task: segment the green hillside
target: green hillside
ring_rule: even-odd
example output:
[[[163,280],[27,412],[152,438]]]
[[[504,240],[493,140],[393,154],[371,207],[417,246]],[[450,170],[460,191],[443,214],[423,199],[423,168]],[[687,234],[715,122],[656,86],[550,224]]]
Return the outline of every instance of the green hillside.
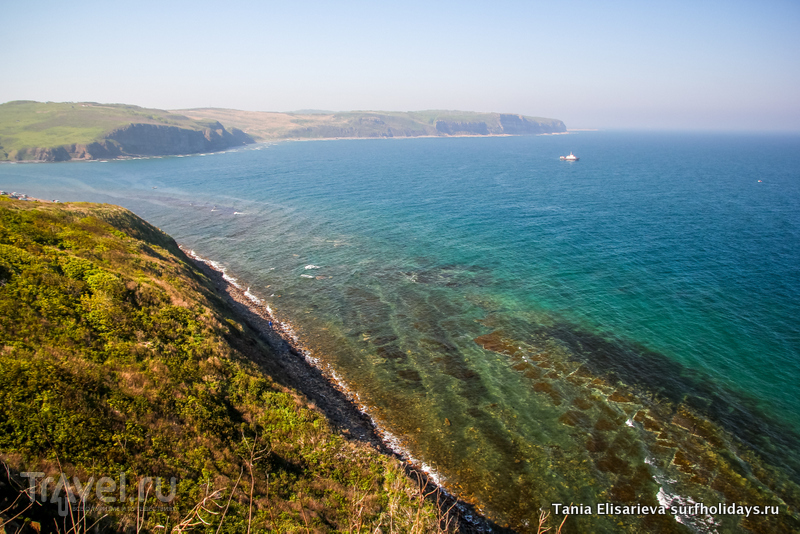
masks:
[[[15,101],[0,105],[0,160],[23,161],[64,161],[72,159],[105,159],[121,157],[200,153],[221,150],[250,143],[256,140],[318,138],[356,138],[484,135],[534,135],[566,132],[566,127],[561,120],[511,114],[437,110],[405,112],[364,111],[334,112],[311,110],[289,113],[257,112],[214,108],[168,111],[121,104],[35,102],[31,101]]]
[[[24,101],[15,101],[0,105],[0,151],[0,156],[24,148],[43,147],[50,148],[73,143],[86,144],[102,140],[107,133],[117,128],[133,123],[166,125],[198,130],[208,127],[208,122],[191,120],[186,117],[161,110],[121,104],[75,103],[64,103]]]
[[[225,129],[215,121],[197,120],[166,111],[121,104],[101,104],[88,102],[66,103],[23,101],[15,101],[0,105],[0,160],[20,160],[37,159],[48,160],[71,159],[65,154],[72,153],[72,157],[93,158],[91,145],[95,143],[94,152],[105,156],[115,157],[125,152],[127,139],[114,140],[108,145],[115,132],[133,125],[147,125],[167,128],[172,132],[203,132]],[[170,139],[159,141],[165,145],[165,153],[170,153],[171,148],[178,149]],[[106,148],[112,148],[112,152],[97,150],[100,143],[104,143]],[[65,152],[61,157],[51,155],[57,148]],[[114,148],[119,148],[122,153],[116,154]]]
[[[211,279],[194,265],[168,236],[123,208],[107,205],[26,202],[0,198],[0,532],[84,532],[97,520],[102,532],[442,532],[447,518],[434,501],[424,499],[417,481],[407,476],[398,460],[375,451],[374,445],[351,437],[325,417],[281,372],[273,351],[215,291]],[[80,498],[59,513],[55,500],[60,472],[85,486],[90,480],[117,488],[104,494],[89,487],[86,509],[79,508]],[[157,500],[156,485],[145,477],[177,480],[173,499]],[[19,473],[39,472],[35,507],[22,493],[29,483]],[[128,483],[127,497],[120,494],[123,479]],[[111,494],[117,501],[99,500]],[[42,486],[43,476],[54,477]]]
[[[401,137],[481,135],[534,135],[566,132],[566,127],[561,120],[500,113],[484,113],[464,111],[434,110],[406,112],[367,111],[331,112],[310,110],[286,113],[245,111],[215,108],[176,110],[176,112],[197,120],[216,121],[238,128],[258,140],[305,138]]]

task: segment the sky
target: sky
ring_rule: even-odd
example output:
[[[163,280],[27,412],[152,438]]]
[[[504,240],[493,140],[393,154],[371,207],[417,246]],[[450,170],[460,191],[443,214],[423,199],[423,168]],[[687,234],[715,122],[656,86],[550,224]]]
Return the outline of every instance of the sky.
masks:
[[[452,109],[523,114],[564,120],[568,128],[753,131],[800,131],[800,0],[652,1],[420,1],[212,1],[62,2],[1,0],[0,45],[5,62],[0,72],[0,103],[15,100],[123,103],[165,109],[216,107],[259,111],[324,110],[393,110]]]

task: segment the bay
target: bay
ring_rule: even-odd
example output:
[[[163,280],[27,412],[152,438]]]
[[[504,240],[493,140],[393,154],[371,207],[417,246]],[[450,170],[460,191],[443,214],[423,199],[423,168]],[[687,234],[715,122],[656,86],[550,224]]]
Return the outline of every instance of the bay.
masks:
[[[291,325],[314,356],[330,366],[403,452],[424,467],[449,490],[470,501],[499,523],[525,532],[552,503],[670,503],[685,499],[732,498],[726,469],[743,468],[755,488],[767,484],[757,475],[762,467],[793,488],[800,479],[799,407],[800,353],[800,135],[586,132],[560,136],[282,142],[218,154],[120,161],[0,165],[0,188],[42,198],[116,203],[131,209],[204,257],[216,260]],[[573,517],[569,528],[615,532],[620,521],[632,529],[648,528],[647,517]],[[683,522],[700,531],[733,524],[734,518],[686,517]],[[739,460],[708,460],[719,444]],[[581,158],[577,163],[558,160],[570,150]],[[658,528],[684,528],[670,516]],[[776,487],[767,489],[784,500],[791,498]]]

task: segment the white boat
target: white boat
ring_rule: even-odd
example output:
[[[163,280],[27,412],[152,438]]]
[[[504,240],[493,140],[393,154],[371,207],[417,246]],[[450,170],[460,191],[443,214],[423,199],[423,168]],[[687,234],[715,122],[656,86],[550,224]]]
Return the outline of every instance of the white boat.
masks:
[[[560,160],[567,161],[578,161],[579,159],[578,157],[574,156],[574,155],[571,151],[570,154],[567,156],[560,156]]]

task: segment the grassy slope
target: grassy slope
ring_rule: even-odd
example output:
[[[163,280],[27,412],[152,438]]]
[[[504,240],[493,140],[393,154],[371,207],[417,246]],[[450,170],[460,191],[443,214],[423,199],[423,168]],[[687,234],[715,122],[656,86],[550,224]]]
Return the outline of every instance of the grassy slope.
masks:
[[[437,119],[464,123],[485,122],[489,128],[500,129],[499,114],[456,111],[433,110],[412,112],[358,111],[330,113],[284,113],[254,112],[215,108],[186,110],[174,112],[120,104],[76,103],[44,103],[29,101],[16,101],[0,105],[0,160],[12,159],[20,151],[38,148],[54,148],[65,145],[86,144],[101,140],[114,129],[133,123],[168,125],[191,129],[203,129],[215,121],[241,129],[260,140],[288,138],[357,137],[383,136],[390,128],[396,136],[438,135],[435,125]],[[551,124],[553,119],[526,117],[545,124]]]
[[[325,418],[301,396],[243,355],[257,351],[268,356],[270,352],[213,291],[209,280],[192,266],[170,238],[123,208],[108,205],[24,203],[0,197],[0,461],[14,471],[66,472],[71,477],[109,476],[118,480],[121,471],[133,482],[143,476],[178,477],[179,483],[172,510],[148,513],[142,531],[152,531],[157,524],[168,525],[167,532],[209,493],[220,491],[206,506],[217,513],[200,512],[209,525],[197,524],[194,531],[219,532],[253,532],[372,532],[381,525],[395,532],[437,532],[437,509],[420,499],[415,484],[404,475],[398,462],[333,432]],[[106,532],[135,524],[135,508],[127,507],[102,520]],[[26,518],[52,527],[53,511],[38,506],[23,513],[17,520]],[[14,497],[11,485],[0,480],[0,525],[12,512],[3,498]],[[251,489],[253,493],[253,520],[248,519]],[[253,446],[261,459],[250,461]],[[223,507],[232,496],[229,510],[222,515]]]
[[[217,120],[225,124],[241,129],[255,138],[262,140],[292,138],[337,136],[335,129],[348,129],[357,130],[360,136],[379,136],[386,132],[387,128],[392,128],[396,135],[404,135],[404,131],[411,135],[438,135],[435,126],[436,120],[470,123],[471,122],[485,122],[489,128],[500,126],[499,114],[460,111],[432,110],[408,112],[363,111],[302,113],[256,112],[214,108],[176,110],[176,112],[198,120]],[[549,125],[556,122],[552,119],[536,117],[525,118]],[[309,127],[311,131],[301,131]]]
[[[0,160],[8,159],[8,154],[26,148],[51,148],[71,144],[86,144],[100,140],[107,134],[117,128],[132,123],[156,124],[174,126],[190,129],[202,129],[206,127],[207,122],[194,120],[167,111],[120,104],[74,103],[44,103],[29,101],[16,101],[0,105]]]

